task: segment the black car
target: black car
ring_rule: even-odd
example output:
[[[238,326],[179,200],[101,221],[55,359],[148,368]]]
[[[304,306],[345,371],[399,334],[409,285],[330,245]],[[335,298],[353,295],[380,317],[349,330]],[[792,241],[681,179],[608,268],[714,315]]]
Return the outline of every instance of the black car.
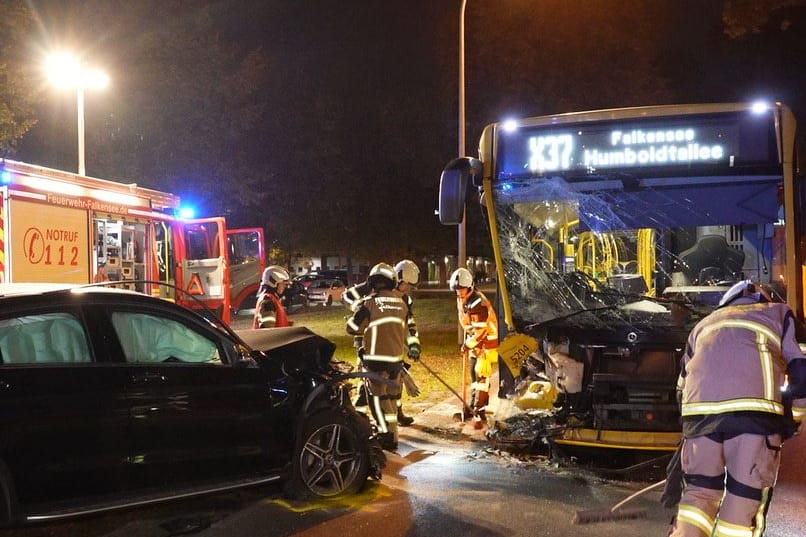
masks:
[[[243,331],[243,339],[225,327],[173,303],[132,292],[88,286],[46,291],[19,290],[15,285],[0,285],[0,525],[51,519],[148,503],[283,479],[286,492],[295,497],[326,497],[358,491],[369,477],[379,478],[384,459],[365,416],[356,413],[349,400],[350,385],[331,362],[334,344],[302,327]]]

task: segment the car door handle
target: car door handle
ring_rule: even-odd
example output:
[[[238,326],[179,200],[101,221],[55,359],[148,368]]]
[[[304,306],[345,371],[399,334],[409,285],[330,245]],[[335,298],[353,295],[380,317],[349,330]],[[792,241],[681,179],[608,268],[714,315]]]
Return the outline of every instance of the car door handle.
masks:
[[[148,373],[134,374],[131,378],[131,382],[135,384],[158,383],[165,382],[166,380],[165,376],[159,373],[147,372]]]

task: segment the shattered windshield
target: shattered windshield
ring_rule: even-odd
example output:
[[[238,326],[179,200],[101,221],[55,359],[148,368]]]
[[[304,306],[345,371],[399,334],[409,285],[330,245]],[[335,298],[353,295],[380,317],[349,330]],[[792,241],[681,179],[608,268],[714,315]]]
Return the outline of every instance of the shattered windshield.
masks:
[[[584,329],[607,329],[618,325],[640,323],[656,328],[688,326],[715,308],[724,291],[737,281],[748,278],[774,285],[784,261],[778,177],[752,181],[738,177],[676,178],[647,179],[622,174],[584,178],[584,182],[557,177],[534,177],[496,182],[492,194],[506,285],[515,325],[521,330],[557,323]]]

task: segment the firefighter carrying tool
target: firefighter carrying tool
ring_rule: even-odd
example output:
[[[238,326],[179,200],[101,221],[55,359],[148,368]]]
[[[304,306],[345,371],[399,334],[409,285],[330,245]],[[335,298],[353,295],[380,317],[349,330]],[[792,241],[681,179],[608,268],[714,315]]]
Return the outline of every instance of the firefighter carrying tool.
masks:
[[[475,428],[482,428],[486,421],[486,408],[489,402],[490,381],[493,371],[493,366],[497,364],[498,330],[496,313],[491,303],[483,293],[476,289],[471,273],[466,268],[458,268],[450,277],[450,288],[457,294],[457,306],[461,324],[465,335],[462,347],[463,364],[469,362],[471,381],[471,408],[473,415]]]

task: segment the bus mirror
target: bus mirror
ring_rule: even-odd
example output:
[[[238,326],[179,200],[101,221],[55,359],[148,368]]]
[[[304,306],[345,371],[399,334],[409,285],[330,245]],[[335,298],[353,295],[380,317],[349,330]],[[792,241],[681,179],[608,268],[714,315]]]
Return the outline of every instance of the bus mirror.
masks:
[[[467,157],[462,157],[451,161],[442,172],[440,180],[439,203],[439,214],[440,222],[445,225],[458,224],[463,220],[468,184],[471,180],[481,176],[482,165],[479,160]]]

